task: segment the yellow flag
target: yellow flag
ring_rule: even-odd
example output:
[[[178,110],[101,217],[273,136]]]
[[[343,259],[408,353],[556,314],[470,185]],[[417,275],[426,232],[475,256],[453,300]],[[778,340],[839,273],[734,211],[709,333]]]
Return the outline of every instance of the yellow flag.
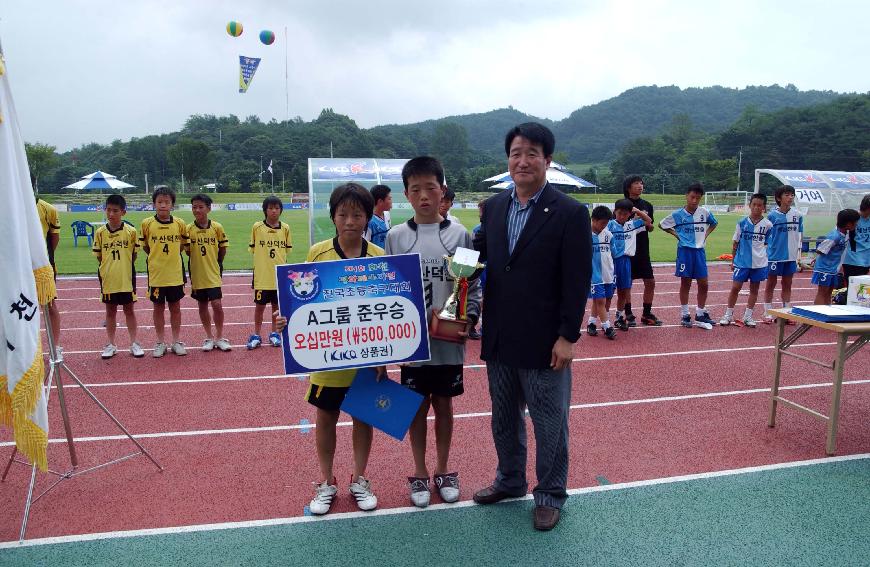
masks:
[[[4,206],[4,218],[0,225],[0,302],[0,423],[12,427],[17,449],[45,471],[47,465],[46,454],[48,430],[47,404],[44,389],[44,369],[40,335],[40,305],[54,297],[53,271],[50,265],[33,194],[25,150],[10,90],[8,72],[0,52],[0,201]]]

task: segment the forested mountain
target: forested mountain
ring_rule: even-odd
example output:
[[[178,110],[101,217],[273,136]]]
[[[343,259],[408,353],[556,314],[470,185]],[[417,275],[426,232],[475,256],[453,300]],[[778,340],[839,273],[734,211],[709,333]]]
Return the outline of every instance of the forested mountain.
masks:
[[[180,184],[182,175],[189,186],[217,180],[224,191],[256,191],[273,180],[263,171],[272,160],[276,186],[288,191],[307,191],[307,158],[312,157],[406,157],[423,154],[435,155],[444,162],[450,184],[458,190],[473,189],[480,180],[504,169],[503,136],[508,129],[521,121],[538,120],[552,127],[557,137],[557,157],[560,161],[601,162],[615,158],[614,171],[665,172],[672,175],[683,166],[695,174],[701,161],[731,160],[734,145],[752,146],[747,136],[767,135],[763,128],[777,128],[776,135],[784,135],[773,122],[760,118],[751,129],[736,120],[764,116],[768,112],[790,108],[791,128],[810,115],[797,108],[834,100],[839,95],[829,91],[800,92],[791,85],[737,89],[718,87],[680,89],[676,87],[639,87],[603,102],[577,110],[564,120],[555,122],[531,116],[511,108],[409,124],[360,129],[352,119],[325,108],[315,121],[296,120],[264,123],[257,117],[193,115],[179,132],[115,141],[108,145],[91,144],[57,155],[51,146],[29,146],[28,154],[42,190],[53,191],[98,168],[143,188],[146,174],[150,184]],[[682,154],[654,164],[635,160],[640,149],[657,161],[663,154],[656,148],[647,148],[664,133],[682,141],[668,151]],[[704,166],[720,172],[723,183],[731,164],[719,163]],[[711,147],[710,135],[730,128],[728,137]],[[810,134],[802,127],[798,139]],[[801,152],[798,146],[786,151]]]

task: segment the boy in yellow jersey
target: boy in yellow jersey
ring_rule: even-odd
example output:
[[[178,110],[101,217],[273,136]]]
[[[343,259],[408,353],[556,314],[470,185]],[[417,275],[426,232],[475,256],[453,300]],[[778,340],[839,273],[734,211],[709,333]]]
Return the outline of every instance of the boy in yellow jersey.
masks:
[[[131,343],[130,352],[135,358],[144,357],[144,352],[137,340],[137,323],[134,307],[136,301],[135,286],[135,261],[138,245],[136,229],[122,221],[126,211],[126,202],[122,195],[113,194],[106,199],[105,210],[107,224],[97,229],[94,239],[93,251],[99,263],[98,275],[101,289],[101,299],[106,308],[106,328],[108,342],[101,355],[103,359],[113,358],[117,351],[115,341],[117,306],[122,306]]]
[[[275,272],[275,266],[286,263],[288,253],[292,246],[289,225],[280,221],[280,216],[283,211],[283,203],[277,196],[268,196],[262,203],[265,220],[256,222],[252,228],[249,250],[253,255],[253,275],[252,286],[254,290],[255,311],[254,316],[254,333],[250,337],[246,345],[247,350],[252,350],[262,345],[261,332],[264,312],[267,305],[271,304],[272,312],[278,310],[277,284]],[[281,347],[281,335],[277,332],[273,318],[269,341],[272,346]]]
[[[328,513],[337,491],[336,480],[332,470],[336,444],[336,428],[340,412],[340,407],[357,373],[358,369],[344,369],[334,371],[313,372],[310,376],[310,385],[306,394],[306,400],[317,408],[315,438],[318,461],[323,480],[315,486],[316,493],[309,506],[310,513],[317,515]],[[329,202],[330,215],[336,228],[337,237],[312,245],[305,262],[317,262],[351,258],[372,257],[385,255],[383,249],[365,240],[362,236],[373,214],[375,200],[366,189],[357,183],[348,183],[338,187],[332,192]],[[373,431],[371,426],[353,417],[353,430],[352,435],[354,470],[351,478],[350,491],[360,509],[366,511],[377,508],[377,499],[372,491],[370,482],[364,475],[371,449]],[[275,311],[276,323],[279,330],[283,330],[288,320]],[[386,368],[382,366],[375,369],[380,377],[385,374]]]
[[[197,301],[200,318],[207,337],[203,343],[202,350],[206,352],[213,350],[215,346],[222,351],[231,351],[231,345],[223,335],[224,313],[222,307],[222,280],[223,262],[228,246],[228,239],[221,224],[208,218],[211,209],[212,199],[204,194],[196,194],[190,200],[195,221],[187,225],[188,239],[189,270],[191,282],[191,297]],[[212,317],[209,311],[209,304],[212,307],[215,333],[212,333]]]
[[[184,272],[182,251],[187,241],[187,228],[184,220],[170,215],[176,199],[175,191],[165,186],[158,186],[152,195],[152,200],[156,213],[142,221],[140,239],[141,247],[147,255],[148,287],[149,297],[153,305],[153,318],[157,341],[153,353],[154,358],[162,357],[168,348],[164,340],[165,321],[164,310],[167,302],[169,305],[172,340],[171,351],[181,357],[187,354],[183,343],[179,341],[181,322],[180,300],[184,297]]]
[[[54,255],[59,242],[59,236],[60,228],[57,209],[54,206],[39,198],[36,192],[36,179],[31,171],[31,181],[36,201],[36,206],[39,216],[42,228],[43,235],[46,242],[48,256],[56,278],[57,272]],[[48,315],[51,319],[51,323],[53,331],[54,345],[59,346],[60,327],[60,314],[55,299],[55,295],[48,304]]]

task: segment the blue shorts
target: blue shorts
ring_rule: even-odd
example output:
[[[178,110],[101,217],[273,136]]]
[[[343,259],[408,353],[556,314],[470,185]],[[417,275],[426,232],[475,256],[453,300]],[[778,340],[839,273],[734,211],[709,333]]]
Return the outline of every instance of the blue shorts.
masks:
[[[743,268],[735,267],[733,273],[732,279],[733,281],[742,283],[747,281],[754,282],[760,282],[766,280],[768,276],[768,267],[756,268]]]
[[[615,285],[617,289],[632,289],[631,257],[623,255],[623,256],[614,259],[614,263]]]
[[[841,279],[840,275],[817,271],[813,271],[811,283],[815,285],[835,288],[839,288]]]
[[[676,271],[675,275],[682,278],[700,279],[704,279],[708,277],[705,249],[699,248],[677,247]]]
[[[774,276],[787,276],[795,274],[797,271],[797,261],[771,261],[768,266],[769,270],[769,275]]]
[[[608,284],[592,284],[587,298],[596,299],[607,299],[612,298],[614,291],[614,286],[613,282]]]

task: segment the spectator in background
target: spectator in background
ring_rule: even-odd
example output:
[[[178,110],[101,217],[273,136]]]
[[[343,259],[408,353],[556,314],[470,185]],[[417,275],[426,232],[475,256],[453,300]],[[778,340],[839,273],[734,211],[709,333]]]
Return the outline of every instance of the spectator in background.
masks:
[[[387,233],[391,227],[390,217],[389,212],[392,208],[392,199],[390,186],[382,185],[374,185],[370,191],[375,203],[374,208],[373,215],[367,226],[364,236],[365,239],[382,248],[385,246],[386,238]]]

